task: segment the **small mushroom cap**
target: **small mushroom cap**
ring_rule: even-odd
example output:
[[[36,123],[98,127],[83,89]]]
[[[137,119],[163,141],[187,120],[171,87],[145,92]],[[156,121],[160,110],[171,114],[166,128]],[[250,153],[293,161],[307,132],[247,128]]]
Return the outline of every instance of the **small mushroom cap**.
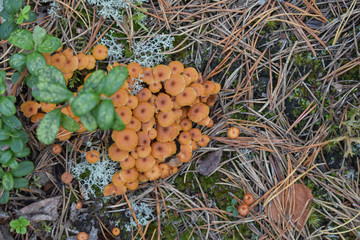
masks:
[[[91,150],[87,152],[85,157],[88,162],[91,163],[97,163],[95,162],[99,161],[100,157],[100,153],[98,151],[94,150]]]
[[[205,89],[204,85],[198,83],[194,83],[189,86],[192,87],[196,92],[198,97],[199,96],[204,96],[205,94]]]
[[[115,226],[112,230],[112,234],[115,236],[118,236],[120,233],[120,229],[116,227]]]
[[[51,150],[53,154],[57,155],[61,153],[62,152],[62,148],[60,144],[53,144]]]
[[[155,142],[151,144],[151,148],[152,148],[151,154],[154,158],[162,160],[165,160],[166,157],[170,156],[172,151],[171,150],[166,143],[156,142]]]
[[[149,88],[152,93],[157,93],[162,89],[162,85],[161,82],[154,82],[150,84],[149,83]]]
[[[212,119],[210,121],[206,126],[209,128],[213,127],[214,123]]]
[[[180,119],[182,115],[182,109],[181,108],[179,109],[175,109],[173,110],[175,117],[176,120],[180,120]]]
[[[109,184],[104,187],[103,193],[104,197],[111,196],[109,195],[115,194],[116,188],[116,186],[112,183]]]
[[[186,87],[183,92],[182,92],[176,96],[176,101],[178,105],[183,106],[191,106],[194,102],[196,100],[197,94],[194,88],[188,87]]]
[[[141,126],[141,122],[135,117],[133,115],[129,123],[124,126],[128,129],[134,130],[135,132],[139,131],[142,125]]]
[[[107,71],[109,72],[110,71],[115,67],[120,65],[118,62],[114,61],[114,62],[111,66],[110,63],[107,67]]]
[[[171,167],[166,163],[162,163],[160,164],[159,165],[159,166],[161,170],[161,174],[160,178],[164,179],[164,178],[168,177],[171,173],[170,174]]]
[[[192,151],[195,151],[197,149],[197,145],[195,141],[191,141],[190,145],[192,149]]]
[[[151,155],[146,156],[148,157],[142,158],[138,158],[136,161],[135,165],[139,172],[145,172],[151,170],[151,169],[155,164],[156,163],[155,158]]]
[[[129,72],[129,76],[133,78],[138,78],[140,77],[138,76],[143,74],[143,69],[139,63],[134,62],[127,64],[127,68]]]
[[[120,150],[114,142],[109,148],[108,153],[109,156],[111,160],[120,162],[125,160],[129,155],[129,152]]]
[[[46,64],[48,65],[52,65],[51,62],[51,54],[49,53],[41,53],[45,59],[46,60]]]
[[[206,126],[210,123],[211,119],[209,116],[205,118],[199,122],[197,123],[202,126]]]
[[[131,108],[131,109],[135,109],[137,107],[138,103],[138,98],[136,96],[130,95],[129,94],[128,99],[127,106]]]
[[[145,102],[140,102],[137,107],[133,110],[133,114],[136,118],[142,122],[147,122],[151,120],[154,116],[155,110],[151,103]]]
[[[138,145],[141,146],[150,146],[151,141],[148,135],[148,132],[144,131],[141,131],[137,133],[139,141],[138,139]]]
[[[72,133],[68,131],[62,127],[60,127],[58,134],[56,136],[57,139],[59,139],[59,141],[65,141],[69,139],[70,139]]]
[[[86,131],[86,130],[82,123],[81,122],[80,117],[74,117],[73,119],[78,123],[80,127],[76,132],[81,133]]]
[[[170,156],[176,153],[177,149],[177,145],[176,145],[175,141],[171,141],[166,143],[165,143],[167,147],[168,149],[169,147],[170,154],[167,156]]]
[[[193,82],[197,79],[199,74],[198,73],[195,68],[191,67],[187,67],[189,68],[185,68],[183,72],[183,75],[185,75],[191,78],[191,82]]]
[[[70,184],[72,182],[73,178],[72,174],[68,172],[64,172],[61,176],[61,178],[62,182],[66,184]]]
[[[138,136],[134,130],[130,129],[124,129],[117,134],[115,142],[117,146],[120,150],[129,152],[133,150],[134,150],[138,143]]]
[[[202,120],[207,117],[208,117],[210,111],[208,106],[202,103],[197,103],[189,109],[188,114],[189,119],[196,123],[200,122]]]
[[[140,158],[144,158],[150,155],[151,151],[151,149],[150,144],[147,146],[145,145],[137,147],[137,151],[139,159]]]
[[[210,107],[214,106],[217,98],[219,96],[217,95],[210,95],[207,100],[206,102],[206,106],[207,105]]]
[[[158,110],[166,112],[171,110],[173,106],[173,103],[170,96],[167,94],[163,93],[159,93],[159,94],[156,100],[156,106]]]
[[[73,50],[70,48],[65,49],[62,53],[66,58],[70,58],[70,57],[74,56]]]
[[[194,83],[197,83],[202,84],[203,82],[203,78],[201,73],[199,71],[198,76]]]
[[[129,96],[127,91],[123,89],[119,89],[119,90],[109,97],[111,98],[113,103],[115,107],[118,107],[123,106],[127,104],[129,99]]]
[[[186,75],[182,75],[185,81],[185,85],[186,87],[191,85],[192,81],[192,79]]]
[[[178,136],[180,131],[180,127],[179,125],[174,123],[174,124],[171,125],[167,127],[163,127],[159,125],[157,125],[157,141],[162,142],[168,142],[173,140]]]
[[[127,188],[125,184],[121,186],[115,186],[115,196],[118,196],[126,193]]]
[[[125,184],[127,188],[127,189],[132,190],[134,190],[138,187],[139,183],[139,182],[136,178],[136,180],[132,182],[128,182]]]
[[[248,205],[250,205],[255,202],[255,199],[253,194],[249,193],[247,193],[246,195],[245,193],[243,200],[244,198],[244,202]]]
[[[228,137],[232,139],[237,139],[235,138],[239,137],[240,133],[240,129],[236,127],[232,127],[228,129],[227,133]]]
[[[238,207],[238,211],[239,215],[244,217],[248,214],[250,209],[248,205],[246,204],[242,204]]]
[[[179,143],[182,144],[190,144],[191,142],[191,134],[188,132],[181,132],[178,138]]]
[[[151,104],[155,107],[156,107],[156,104],[157,96],[153,94],[152,93],[151,97],[146,101]]]
[[[155,164],[149,171],[145,172],[145,174],[146,178],[150,180],[151,181],[153,181],[157,179],[161,176],[161,170],[158,164]]]
[[[149,131],[154,126],[156,121],[154,117],[153,117],[150,121],[142,123],[141,125],[141,129],[144,131]]]
[[[136,180],[137,180],[138,174],[138,170],[136,168],[133,168],[129,169],[124,170],[126,169],[124,169],[120,170],[120,175],[122,180],[126,182],[132,182]]]
[[[92,54],[96,60],[104,60],[108,55],[108,48],[106,46],[99,44],[100,45],[96,45],[93,49]]]
[[[172,174],[172,175],[177,173],[178,171],[178,167],[174,166],[169,167],[172,168],[170,170],[170,174]]]
[[[157,132],[156,129],[152,128],[148,131],[148,135],[150,139],[150,140],[154,140],[157,136]]]
[[[214,93],[216,89],[216,84],[214,82],[210,81],[205,81],[203,84],[205,88],[205,94],[206,96],[210,95]]]
[[[23,103],[22,103],[20,107],[20,111],[22,111],[25,116],[26,117],[28,118],[38,113],[38,109],[42,106],[40,104],[34,101],[27,101]]]
[[[125,183],[120,176],[120,172],[116,172],[113,176],[112,179],[112,183],[116,186],[121,186],[125,184]]]
[[[88,64],[86,68],[87,70],[91,70],[95,67],[96,61],[96,60],[93,55],[87,55],[88,59]]]
[[[202,135],[200,130],[196,128],[193,128],[189,130],[189,132],[191,135],[192,140],[197,142],[201,140]]]
[[[150,84],[154,83],[155,79],[154,81],[153,70],[153,69],[149,67],[145,67],[143,70],[143,80],[146,84],[150,85]]]
[[[89,238],[89,234],[88,234],[84,232],[79,232],[77,235],[77,240],[88,240]]]
[[[131,121],[132,117],[132,112],[130,108],[126,106],[119,106],[121,107],[117,107],[115,110],[119,117],[120,117],[124,124],[128,124]]]
[[[166,93],[172,96],[175,96],[181,93],[185,88],[185,81],[183,77],[179,74],[171,74],[170,78],[165,82],[164,86]]]
[[[167,127],[173,124],[175,120],[175,115],[173,111],[163,112],[162,111],[157,114],[157,122],[160,126],[165,127]]]
[[[42,111],[46,112],[46,113],[51,111],[55,109],[56,108],[56,104],[41,102],[40,103]]]
[[[181,130],[185,132],[189,131],[192,127],[192,123],[189,119],[185,118],[181,120],[180,123]]]
[[[218,94],[220,92],[221,88],[221,84],[217,83],[215,83],[215,87],[216,86],[214,91],[213,94]]]
[[[180,145],[180,152],[176,155],[177,157],[180,161],[185,163],[190,161],[192,157],[192,147],[189,145]]]
[[[36,113],[35,115],[31,116],[30,121],[33,123],[35,123],[43,118],[45,115],[44,113]]]
[[[88,58],[85,54],[81,53],[80,53],[76,56],[78,59],[78,70],[82,70],[86,68],[87,67],[89,63],[89,59]]]
[[[65,55],[61,53],[56,53],[58,54],[55,54],[50,58],[51,64],[52,65],[59,69],[60,71],[62,68],[62,67],[64,64],[66,60],[66,56]]]
[[[117,134],[121,131],[113,130],[112,134],[111,135],[112,140],[115,141],[116,139]]]
[[[164,65],[157,65],[157,66],[153,68],[153,75],[155,82],[161,82],[166,80],[170,78],[171,72],[171,70],[168,66]]]
[[[148,181],[148,180],[143,172],[140,172],[138,177],[138,181],[143,183]]]
[[[130,154],[126,159],[120,162],[120,164],[121,168],[125,170],[133,168],[135,165],[135,158],[133,158]]]
[[[211,141],[210,140],[209,136],[205,135],[202,135],[201,139],[197,143],[200,147],[204,147],[208,145],[207,144]]]
[[[144,88],[142,89],[137,93],[136,97],[137,97],[139,102],[147,101],[152,97],[152,93],[148,88]]]
[[[181,74],[184,70],[184,65],[179,61],[173,61],[168,64],[170,65],[168,65],[171,70],[172,73]]]
[[[66,58],[66,59],[60,70],[64,73],[67,73],[76,71],[78,67],[78,58],[76,56],[72,56],[68,58]]]
[[[73,72],[69,72],[67,73],[63,73],[64,79],[66,80],[66,84],[69,82],[67,81],[73,77]]]

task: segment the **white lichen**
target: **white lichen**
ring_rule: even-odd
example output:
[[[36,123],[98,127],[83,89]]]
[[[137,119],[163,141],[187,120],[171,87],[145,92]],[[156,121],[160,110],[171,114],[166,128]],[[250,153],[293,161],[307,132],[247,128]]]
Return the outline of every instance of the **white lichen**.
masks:
[[[120,42],[119,38],[115,36],[115,32],[113,30],[109,30],[101,39],[99,43],[106,46],[108,49],[108,57],[113,61],[121,61],[119,60],[123,58],[124,49],[121,43]]]
[[[137,219],[140,226],[146,226],[150,221],[154,220],[153,209],[154,208],[149,207],[146,203],[142,202],[138,204],[137,205],[133,203],[131,204]],[[130,209],[129,209],[125,211],[126,216],[130,219],[130,222],[124,224],[124,226],[127,231],[131,231],[132,228],[137,228],[137,224],[134,219],[132,213]],[[122,224],[124,223],[119,221],[114,224],[118,226],[119,226],[120,222]]]
[[[140,74],[138,78],[132,78],[132,80],[134,83],[135,84],[130,84],[129,82],[129,87],[127,88],[129,88],[132,95],[136,95],[140,90],[144,88],[142,79],[140,79],[144,76]]]

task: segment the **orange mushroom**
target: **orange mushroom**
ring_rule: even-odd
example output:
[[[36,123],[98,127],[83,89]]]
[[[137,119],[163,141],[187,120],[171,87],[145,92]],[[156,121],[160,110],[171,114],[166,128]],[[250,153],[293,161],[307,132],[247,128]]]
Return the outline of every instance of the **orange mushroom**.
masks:
[[[100,153],[98,151],[94,150],[89,150],[91,151],[86,152],[86,157],[85,155],[86,160],[90,163],[95,163],[100,160]]]
[[[246,204],[242,204],[238,207],[238,211],[239,215],[244,217],[248,214],[250,209],[248,205]]]
[[[181,93],[185,88],[185,81],[183,77],[179,74],[171,74],[170,78],[165,82],[164,86],[166,93],[172,96],[175,96]]]
[[[151,120],[151,118],[153,118],[155,110],[151,103],[145,102],[140,102],[137,107],[133,110],[133,114],[136,118],[142,122],[147,122]]]
[[[126,159],[129,155],[130,154],[126,151],[123,151],[117,147],[118,146],[114,143],[109,147],[108,154],[111,160],[115,161],[119,161],[120,162]]]
[[[22,103],[20,107],[20,111],[28,118],[38,113],[38,109],[42,106],[40,104],[34,101],[27,101],[23,103]]]
[[[96,61],[96,60],[93,55],[87,55],[88,59],[88,64],[86,68],[87,70],[91,70],[95,67]]]
[[[127,106],[132,109],[135,109],[137,107],[138,103],[138,99],[137,97],[132,95],[128,95],[128,101],[126,106]]]
[[[120,89],[112,95],[109,97],[111,98],[113,103],[115,107],[118,107],[123,106],[127,104],[129,99],[129,96],[126,90],[122,89]]]
[[[205,135],[202,135],[201,139],[197,143],[200,147],[204,147],[208,145],[207,144],[211,141],[210,140],[209,136]]]
[[[115,236],[118,236],[120,233],[120,229],[116,227],[115,226],[112,230],[112,234]]]
[[[170,78],[171,73],[171,69],[168,66],[164,65],[157,65],[157,66],[153,68],[153,75],[155,82],[162,82]]]
[[[157,141],[164,142],[168,142],[173,140],[178,136],[180,131],[180,127],[179,125],[174,123],[174,124],[171,125],[167,127],[163,127],[159,125],[157,127]]]
[[[130,108],[126,106],[119,106],[121,107],[117,107],[115,110],[119,117],[120,117],[124,124],[128,124],[131,121],[132,117],[132,112]]]
[[[73,50],[70,48],[65,49],[62,53],[66,58],[69,58],[75,55],[73,55]]]
[[[177,61],[173,61],[168,64],[170,65],[168,65],[171,70],[172,74],[173,73],[181,74],[184,70],[184,66],[181,62]]]
[[[116,172],[113,176],[112,179],[112,183],[116,186],[123,186],[125,183],[120,176],[120,172]]]
[[[150,140],[154,140],[157,136],[157,132],[156,129],[152,128],[148,131],[148,135],[150,139]]]
[[[180,145],[180,152],[176,155],[177,157],[180,161],[185,163],[190,161],[192,157],[192,147],[189,145]]]
[[[135,159],[131,156],[129,155],[126,159],[120,162],[120,164],[121,168],[125,170],[133,168],[135,165]]]
[[[128,129],[124,129],[117,134],[115,142],[117,146],[120,150],[129,152],[133,150],[134,150],[138,143],[138,136],[134,130]]]
[[[66,184],[70,184],[72,182],[73,178],[72,174],[68,172],[64,172],[61,176],[61,178],[62,182]]]
[[[31,116],[30,121],[33,123],[35,123],[43,118],[45,115],[44,113],[36,113],[35,115]]]
[[[146,84],[150,85],[151,84],[155,81],[153,75],[153,69],[149,67],[145,67],[143,70],[143,80]]]
[[[175,120],[175,116],[173,111],[163,112],[162,111],[157,114],[157,122],[160,126],[165,127],[167,127],[173,124]]]
[[[232,139],[237,139],[235,138],[239,137],[240,133],[240,129],[236,127],[232,127],[228,129],[227,133],[228,137]]]
[[[139,141],[138,139],[138,145],[141,146],[150,146],[151,141],[149,135],[148,136],[148,132],[145,131],[141,131],[137,133]]]
[[[173,103],[170,96],[166,94],[160,92],[156,100],[156,106],[158,110],[166,112],[171,110],[173,106]]]
[[[59,69],[60,71],[62,68],[62,67],[64,64],[66,60],[66,56],[65,55],[61,53],[57,53],[50,57],[51,65],[52,65]]]
[[[141,89],[137,94],[136,97],[137,97],[139,102],[148,101],[152,96],[152,95],[151,91],[147,88],[145,88]]]
[[[120,170],[120,176],[123,181],[128,182],[132,182],[136,180],[137,180],[138,174],[138,170],[135,168],[132,168],[128,169],[125,170],[125,169]]]
[[[197,142],[201,140],[202,135],[200,130],[196,128],[193,128],[189,130],[189,132],[191,135],[192,140]]]
[[[60,144],[56,144],[52,145],[52,146],[51,150],[53,154],[57,155],[61,153],[62,152],[62,148]]]
[[[148,155],[148,156],[144,158],[140,158],[136,159],[136,164],[135,162],[136,169],[140,172],[145,172],[151,170],[151,169],[155,164],[156,163],[155,159],[152,155]]]
[[[77,240],[89,240],[89,234],[88,234],[84,232],[79,232],[77,235]]]
[[[143,75],[143,69],[140,65],[139,63],[134,62],[127,64],[127,68],[129,72],[129,76],[133,78],[139,78],[139,75]]]
[[[195,68],[191,67],[187,67],[189,68],[185,68],[183,72],[183,75],[185,75],[191,78],[191,82],[193,82],[197,79],[199,74],[198,73]]]
[[[146,178],[150,180],[151,181],[153,181],[157,179],[161,176],[161,170],[158,164],[155,164],[149,171],[145,172],[145,174]]]
[[[191,142],[191,134],[188,132],[181,132],[178,138],[179,143],[182,144],[190,144]]]
[[[76,57],[77,57],[78,61],[78,70],[82,70],[86,68],[88,66],[89,62],[89,61],[88,57],[84,54],[80,52]]]
[[[180,121],[180,126],[182,131],[189,131],[192,127],[192,123],[189,119],[185,118]]]
[[[197,94],[194,88],[188,87],[186,87],[183,92],[182,92],[176,96],[176,101],[179,106],[191,106],[194,102],[196,100]]]
[[[245,193],[243,200],[244,198],[244,202],[248,205],[250,205],[255,202],[255,199],[253,194],[249,193],[247,193],[246,195]]]
[[[144,158],[150,155],[151,151],[150,143],[149,145],[145,145],[137,147],[137,151],[139,159],[140,158]]]
[[[139,129],[140,131],[140,129],[142,125],[141,122],[135,117],[133,115],[129,123],[124,126],[128,129],[134,130],[136,133]]]
[[[202,103],[197,103],[191,107],[188,112],[188,115],[189,119],[196,123],[200,122],[202,120],[207,117],[208,117],[209,111],[210,111],[208,106]]]
[[[64,73],[75,72],[73,71],[77,70],[78,66],[78,58],[76,56],[72,56],[68,58],[66,58],[66,59],[62,66],[60,70]]]
[[[205,89],[204,85],[198,83],[194,83],[189,86],[191,87],[196,91],[197,95],[197,96],[201,96],[205,95]]]
[[[164,178],[168,177],[171,173],[170,174],[171,169],[169,165],[166,163],[163,163],[159,164],[159,166],[161,170],[161,174],[160,178],[164,179]]]
[[[214,82],[210,81],[205,81],[203,84],[203,85],[205,88],[205,94],[206,96],[210,95],[214,93],[216,89],[216,84]]]
[[[149,83],[149,88],[152,93],[157,93],[162,89],[162,85],[161,82],[154,82],[150,84]]]
[[[142,123],[141,125],[141,129],[144,131],[148,131],[155,125],[156,121],[154,117],[150,120],[150,121]]]
[[[132,190],[134,190],[138,187],[139,183],[137,179],[135,181],[131,182],[126,182],[126,184],[125,184],[127,188],[127,189]]]
[[[108,50],[106,46],[100,44],[95,46],[92,52],[92,54],[96,60],[103,60],[107,57],[108,53]]]

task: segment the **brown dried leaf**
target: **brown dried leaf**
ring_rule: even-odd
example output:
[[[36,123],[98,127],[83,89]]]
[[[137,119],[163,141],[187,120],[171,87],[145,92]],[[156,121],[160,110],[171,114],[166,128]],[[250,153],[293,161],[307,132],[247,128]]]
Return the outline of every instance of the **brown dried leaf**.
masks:
[[[167,164],[171,167],[178,167],[182,165],[182,162],[177,158],[172,158]]]
[[[31,204],[19,210],[19,215],[23,216],[27,219],[35,222],[45,220],[49,221],[53,221],[57,220],[59,215],[57,210],[61,199],[61,197],[55,197],[36,202]]]
[[[206,176],[210,175],[218,166],[221,160],[223,151],[224,150],[220,149],[216,151],[209,154],[208,155],[200,164],[198,170],[201,175]]]

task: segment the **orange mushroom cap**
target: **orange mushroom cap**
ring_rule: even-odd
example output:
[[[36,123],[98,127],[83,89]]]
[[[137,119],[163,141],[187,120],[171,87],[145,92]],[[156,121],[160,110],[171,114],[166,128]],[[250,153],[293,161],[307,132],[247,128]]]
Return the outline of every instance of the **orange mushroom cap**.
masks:
[[[219,83],[215,83],[215,89],[213,93],[214,94],[218,94],[219,93],[221,89],[221,85]]]
[[[36,113],[35,115],[31,116],[30,121],[33,123],[35,123],[43,118],[45,115],[44,113]]]
[[[185,81],[183,77],[179,74],[171,74],[170,78],[165,82],[164,86],[166,93],[172,96],[175,96],[181,93],[185,88]]]
[[[70,57],[74,56],[73,50],[70,48],[65,49],[62,53],[66,58],[70,58]]]
[[[185,81],[185,85],[186,87],[191,85],[192,81],[192,79],[186,75],[182,75]]]
[[[104,60],[107,56],[108,54],[108,50],[106,46],[99,44],[100,45],[96,45],[93,49],[92,54],[96,60]]]
[[[49,53],[41,53],[45,59],[46,60],[46,64],[48,65],[52,65],[51,62],[51,54]]]
[[[137,180],[138,174],[138,170],[136,168],[133,168],[129,169],[124,170],[126,169],[124,169],[120,170],[120,175],[123,181],[128,182],[132,182],[136,180]]]
[[[148,156],[144,158],[140,158],[136,159],[136,163],[135,164],[136,167],[139,172],[146,172],[150,170],[156,163],[155,159],[152,155],[148,155]]]
[[[66,184],[70,184],[72,182],[73,178],[72,174],[68,172],[64,172],[61,176],[61,178],[62,182]]]
[[[194,102],[196,99],[197,95],[196,91],[192,88],[190,87],[186,87],[183,92],[182,92],[176,96],[176,101],[178,105],[183,106],[191,106]]]
[[[129,123],[124,126],[128,129],[134,130],[135,132],[139,131],[142,125],[141,126],[141,122],[135,117],[133,115]]]
[[[144,145],[142,146],[138,146],[137,149],[138,157],[140,158],[144,158],[150,155],[151,151],[150,143],[148,146]]]
[[[111,138],[114,142],[116,139],[117,134],[121,131],[113,130],[112,135],[111,133]]]
[[[240,129],[236,127],[232,127],[228,129],[227,134],[230,139],[237,139],[235,138],[239,137],[240,133]]]
[[[168,64],[170,65],[168,65],[171,70],[172,73],[181,74],[184,70],[184,65],[179,61],[173,61]]]
[[[167,127],[173,124],[175,120],[175,115],[173,111],[169,111],[167,112],[159,112],[157,115],[157,122],[160,126],[165,127]]]
[[[144,131],[141,131],[137,133],[139,141],[138,139],[138,145],[141,146],[150,146],[151,141],[148,135],[148,132]]]
[[[161,170],[158,164],[155,164],[149,171],[145,172],[145,174],[146,178],[150,180],[151,181],[153,181],[157,179],[161,176]]]
[[[164,93],[159,93],[159,94],[156,100],[156,106],[158,110],[166,112],[171,110],[173,106],[173,103],[170,96]]]
[[[154,126],[156,121],[154,117],[153,117],[150,121],[142,123],[141,125],[141,129],[144,131],[149,131]]]
[[[194,83],[189,86],[191,87],[196,91],[197,95],[197,96],[201,96],[205,95],[205,86],[201,84],[197,83]]]
[[[125,184],[127,188],[127,189],[132,190],[134,190],[138,187],[139,183],[137,179],[136,180],[132,182],[128,182]]]
[[[109,147],[108,154],[111,160],[115,161],[119,161],[120,162],[126,159],[129,155],[130,154],[126,151],[123,151],[119,149],[115,143],[114,143]]]
[[[62,127],[60,127],[58,134],[57,133],[56,138],[60,140],[61,141],[65,141],[69,139],[70,139],[72,133],[68,131]]]
[[[132,95],[128,95],[128,101],[126,106],[130,107],[131,109],[135,109],[137,107],[138,103],[138,99],[137,97]]]
[[[207,96],[213,94],[215,92],[216,88],[217,87],[215,83],[211,81],[205,81],[203,84],[203,85],[205,88],[205,95]]]
[[[109,97],[111,98],[113,103],[115,107],[118,107],[123,106],[127,104],[129,99],[129,96],[127,91],[123,89],[119,89],[119,90]]]
[[[134,150],[138,143],[138,136],[134,130],[128,129],[124,129],[117,134],[115,142],[117,146],[120,150],[129,152],[133,150]]]
[[[163,127],[159,125],[157,127],[157,141],[162,142],[168,142],[173,140],[179,135],[180,127],[178,124],[173,124],[167,127]]]
[[[202,120],[199,122],[197,123],[202,126],[206,126],[210,123],[211,119],[208,115],[207,117]]]
[[[154,158],[162,160],[165,160],[165,158],[171,155],[171,149],[169,149],[167,144],[165,143],[157,142],[153,142],[151,146],[152,149],[151,154]]]
[[[115,196],[118,196],[126,193],[127,188],[125,184],[121,186],[115,186]]]
[[[170,173],[171,174],[173,175],[177,173],[178,171],[178,167],[174,166],[171,166]]]
[[[213,127],[214,123],[215,122],[211,119],[210,121],[206,126],[209,128]]]
[[[162,89],[162,85],[161,82],[154,82],[150,84],[149,83],[149,88],[152,93],[157,93]]]
[[[38,113],[38,109],[42,106],[40,104],[34,101],[27,101],[23,103],[22,103],[20,107],[20,111],[28,118]]]
[[[97,163],[95,162],[99,161],[100,157],[100,153],[99,152],[95,150],[92,150],[87,152],[85,157],[88,162],[91,163]]]
[[[238,207],[238,211],[239,215],[244,217],[249,213],[250,209],[248,205],[246,204],[242,204]]]
[[[77,235],[77,240],[88,240],[89,238],[89,234],[88,234],[85,232],[79,232]]]
[[[208,145],[207,144],[211,141],[210,140],[209,136],[205,135],[202,135],[201,139],[197,143],[200,147],[204,147]]]
[[[152,128],[148,131],[148,135],[150,139],[150,140],[154,140],[157,136],[157,132],[156,129]]]
[[[65,55],[61,53],[57,53],[50,57],[51,65],[52,65],[59,69],[60,71],[62,68],[62,67],[64,64],[66,60],[66,56]]]
[[[153,83],[155,81],[154,78],[153,73],[153,69],[149,67],[145,67],[143,70],[143,81],[149,85]]]
[[[51,150],[53,154],[57,155],[61,153],[62,152],[62,148],[60,144],[53,144]]]
[[[148,180],[143,172],[139,172],[138,178],[138,182],[139,181],[143,183],[148,181]]]
[[[191,135],[192,140],[197,142],[201,140],[202,135],[200,130],[196,128],[193,128],[189,130],[189,132]]]
[[[207,100],[206,103],[210,108],[211,106],[215,105],[216,100],[218,96],[219,95],[210,95]]]
[[[103,193],[104,197],[111,196],[109,195],[115,194],[116,190],[116,186],[112,183],[109,184],[104,187]]]
[[[145,88],[141,89],[137,94],[136,97],[137,97],[139,102],[148,101],[152,96],[152,95],[151,91],[147,88]]]
[[[118,236],[120,233],[120,229],[116,227],[115,226],[112,230],[112,234],[115,236]]]
[[[175,117],[176,120],[180,120],[180,119],[182,115],[182,109],[175,109],[173,110]]]
[[[202,74],[200,73],[198,73],[198,76],[194,83],[197,83],[202,84],[203,82]]]
[[[142,122],[147,122],[151,120],[154,116],[155,109],[154,108],[150,103],[146,102],[140,102],[137,107],[133,110],[133,114],[136,118]]]
[[[180,152],[176,155],[177,157],[180,161],[185,163],[190,161],[192,157],[192,147],[189,145],[180,145]]]
[[[189,68],[185,68],[183,72],[183,75],[185,75],[191,78],[191,82],[193,82],[197,79],[199,74],[198,73],[195,68],[191,67],[187,67]]]
[[[153,68],[153,75],[155,82],[161,82],[166,80],[170,78],[171,72],[171,70],[168,66],[164,65],[157,65],[157,66]]]
[[[197,123],[204,119],[205,118],[209,115],[209,111],[210,111],[208,106],[202,103],[197,103],[191,107],[188,112],[188,116],[190,120]]]
[[[95,67],[96,61],[96,60],[93,55],[87,55],[88,59],[88,64],[86,68],[87,70],[91,70]]]
[[[113,176],[112,179],[112,183],[116,186],[121,186],[125,184],[125,183],[120,176],[120,172],[116,172]]]
[[[179,143],[182,144],[190,144],[191,142],[191,134],[188,132],[181,132],[178,138]]]
[[[120,164],[121,168],[125,170],[133,168],[135,165],[135,158],[133,158],[130,154],[126,159],[120,162]]]
[[[191,141],[190,145],[192,149],[192,151],[195,151],[197,149],[197,145],[195,141]]]
[[[180,121],[180,126],[182,131],[189,131],[192,127],[192,123],[189,119],[185,118]]]
[[[249,193],[245,194],[243,198],[245,203],[248,205],[250,205],[255,202],[255,199],[253,194]]]
[[[127,64],[127,68],[129,72],[129,76],[133,78],[139,78],[139,75],[143,75],[143,69],[140,65],[139,63],[134,62]]]
[[[119,117],[120,117],[124,124],[128,124],[131,121],[132,117],[132,112],[130,108],[126,106],[119,106],[121,107],[117,107],[115,110]]]
[[[171,167],[166,163],[162,163],[160,164],[159,165],[159,166],[161,170],[161,174],[160,178],[164,179],[164,178],[168,177],[171,173],[170,174]]]
[[[89,62],[89,61],[88,57],[84,54],[80,52],[76,57],[78,58],[78,70],[82,70],[86,68],[88,66]]]

